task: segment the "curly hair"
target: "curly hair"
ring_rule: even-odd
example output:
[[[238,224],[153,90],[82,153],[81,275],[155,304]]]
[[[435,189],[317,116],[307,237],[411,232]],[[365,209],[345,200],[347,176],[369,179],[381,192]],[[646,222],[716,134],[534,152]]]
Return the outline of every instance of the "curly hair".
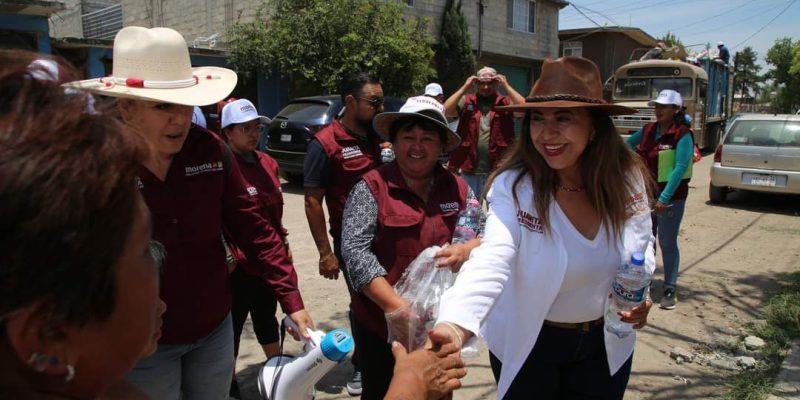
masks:
[[[115,301],[115,265],[130,234],[139,196],[135,181],[137,168],[147,149],[139,136],[127,131],[112,108],[95,110],[87,107],[88,94],[64,88],[60,84],[77,78],[76,72],[66,65],[50,61],[56,70],[45,69],[38,54],[16,50],[0,50],[0,199],[0,293],[0,319],[35,302],[42,302],[41,313],[50,328],[40,336],[55,337],[60,336],[59,326],[82,326],[91,321],[104,320],[113,312]]]

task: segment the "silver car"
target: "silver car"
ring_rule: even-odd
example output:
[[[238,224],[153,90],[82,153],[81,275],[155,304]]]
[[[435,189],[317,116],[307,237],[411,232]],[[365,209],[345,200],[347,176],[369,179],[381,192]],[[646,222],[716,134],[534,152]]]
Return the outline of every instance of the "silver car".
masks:
[[[723,202],[730,190],[743,190],[776,193],[800,194],[800,115],[769,115],[749,114],[737,118],[727,131],[721,143],[717,148],[714,155],[714,162],[711,168],[711,183],[709,189],[709,198],[712,203]]]

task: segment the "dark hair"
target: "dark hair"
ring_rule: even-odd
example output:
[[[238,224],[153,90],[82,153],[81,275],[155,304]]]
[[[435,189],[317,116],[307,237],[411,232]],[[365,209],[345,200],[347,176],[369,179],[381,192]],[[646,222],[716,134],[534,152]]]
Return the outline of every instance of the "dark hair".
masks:
[[[447,143],[447,134],[443,128],[434,122],[424,118],[411,115],[408,115],[398,118],[389,125],[389,141],[394,143],[398,133],[402,131],[410,130],[417,127],[423,130],[436,131],[443,147],[446,147]]]
[[[626,207],[635,182],[631,181],[629,172],[638,172],[645,180],[647,188],[651,188],[649,179],[650,175],[640,158],[628,149],[615,128],[611,119],[605,112],[589,108],[594,134],[580,158],[580,171],[586,186],[586,193],[595,211],[601,216],[610,237],[620,238],[624,223],[630,216]],[[549,167],[542,155],[535,149],[530,133],[531,110],[525,116],[520,137],[497,169],[488,179],[485,188],[489,188],[497,175],[508,170],[521,170],[513,185],[513,197],[517,202],[517,188],[523,179],[530,179],[534,189],[534,205],[546,233],[550,231],[549,207],[557,187],[557,178],[556,171]]]
[[[41,55],[19,50],[0,50],[0,199],[0,319],[37,301],[43,301],[41,314],[46,320],[46,327],[39,333],[43,337],[60,337],[59,326],[70,325],[79,327],[93,320],[104,320],[113,312],[116,292],[114,267],[121,255],[131,230],[136,209],[142,206],[135,179],[137,169],[146,149],[141,137],[127,130],[115,114],[115,108],[87,110],[87,94],[60,87],[61,83],[78,77],[71,68],[59,64],[59,81],[36,79],[32,71],[40,67],[30,64]]]
[[[381,84],[381,81],[375,76],[365,72],[356,72],[358,73],[353,73],[345,77],[342,81],[340,87],[340,94],[342,103],[344,104],[346,96],[351,95],[355,97],[359,96],[362,88],[368,84]]]

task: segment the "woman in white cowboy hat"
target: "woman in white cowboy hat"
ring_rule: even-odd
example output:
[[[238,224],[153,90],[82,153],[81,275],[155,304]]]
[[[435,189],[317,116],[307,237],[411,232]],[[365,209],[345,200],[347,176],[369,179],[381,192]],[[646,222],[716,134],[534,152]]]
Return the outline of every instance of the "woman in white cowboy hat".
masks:
[[[398,295],[392,288],[411,262],[426,248],[435,245],[443,245],[451,241],[460,210],[475,196],[464,181],[437,163],[441,154],[458,146],[460,139],[447,125],[443,106],[434,98],[420,96],[409,98],[398,112],[377,114],[373,124],[376,131],[383,139],[391,142],[395,153],[394,161],[364,175],[351,191],[346,202],[343,219],[342,248],[345,275],[351,294],[352,328],[362,370],[363,399],[383,399],[393,375],[394,361],[388,339],[386,312],[406,316],[408,302]],[[441,261],[448,266],[460,266],[479,240],[475,239],[465,244],[451,246]],[[399,341],[409,335],[394,332]]]
[[[138,186],[153,216],[153,237],[165,245],[167,253],[160,294],[169,307],[164,316],[163,334],[156,353],[140,362],[126,379],[155,399],[227,399],[234,365],[229,279],[224,248],[220,236],[224,225],[239,248],[243,249],[275,293],[283,309],[298,325],[302,334],[313,324],[304,307],[297,285],[297,276],[278,234],[259,212],[230,150],[217,136],[191,123],[194,106],[212,104],[226,97],[236,85],[237,75],[229,69],[210,67],[192,68],[186,43],[180,33],[168,28],[125,27],[115,37],[113,73],[110,77],[74,82],[71,86],[118,98],[118,107],[124,121],[146,139],[151,151],[138,171]]]
[[[628,259],[632,252],[646,252],[646,264],[652,272],[654,260],[646,181],[647,173],[639,159],[624,145],[609,116],[635,112],[629,108],[607,104],[601,99],[602,87],[598,67],[584,58],[566,57],[543,62],[542,74],[524,103],[507,108],[525,113],[523,133],[507,159],[490,178],[489,209],[483,240],[462,268],[455,285],[441,298],[439,320],[434,329],[440,339],[460,343],[480,333],[489,347],[499,398],[571,399],[576,398],[622,399],[629,377],[635,334],[620,339],[603,329],[605,305],[617,267]],[[642,306],[619,315],[636,329],[644,326],[652,302],[648,300]]]

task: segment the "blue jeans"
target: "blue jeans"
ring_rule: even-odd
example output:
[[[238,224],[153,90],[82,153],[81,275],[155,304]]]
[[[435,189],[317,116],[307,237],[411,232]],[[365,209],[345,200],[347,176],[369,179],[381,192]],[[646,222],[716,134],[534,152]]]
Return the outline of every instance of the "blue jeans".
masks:
[[[653,234],[657,237],[662,253],[662,257],[664,269],[664,288],[676,288],[677,282],[680,259],[680,254],[677,240],[681,222],[684,212],[686,199],[672,201],[669,208],[660,214],[652,213],[653,229]]]
[[[482,195],[484,187],[488,177],[488,174],[478,174],[462,173],[461,177],[462,177],[467,184],[472,190],[475,196],[480,199]]]
[[[207,336],[192,344],[166,345],[159,345],[156,353],[139,361],[132,371],[126,377],[127,381],[144,392],[152,399],[175,400],[229,400],[229,392],[235,365],[233,346],[233,332],[231,315],[227,316],[219,326]]]

